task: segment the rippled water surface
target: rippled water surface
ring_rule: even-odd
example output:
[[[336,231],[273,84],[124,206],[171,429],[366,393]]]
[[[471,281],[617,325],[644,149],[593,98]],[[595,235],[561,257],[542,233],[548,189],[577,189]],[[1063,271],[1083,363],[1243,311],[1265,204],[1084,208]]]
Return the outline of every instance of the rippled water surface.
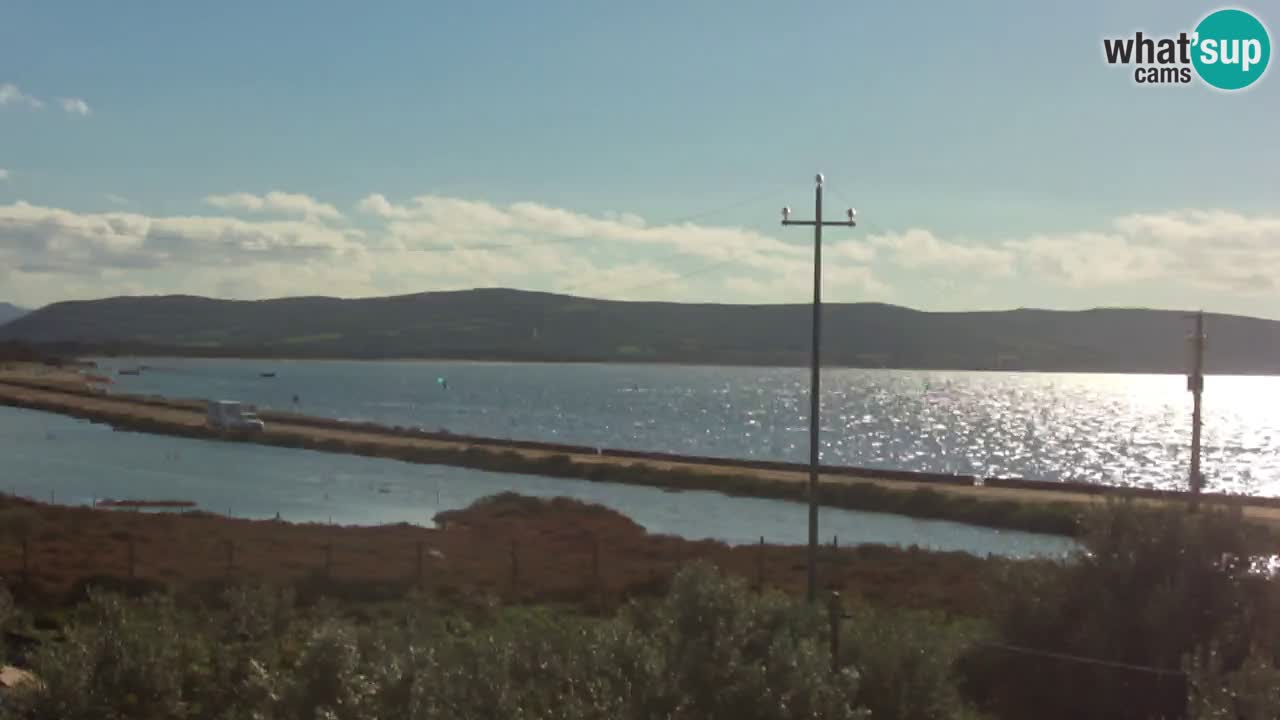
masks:
[[[116,377],[120,390],[188,397],[238,399],[287,410],[297,394],[303,412],[489,436],[547,440],[634,449],[800,461],[807,460],[808,378],[804,369],[414,362],[344,362],[115,359],[101,362],[110,371],[143,363],[156,367],[138,376]],[[1022,477],[1045,480],[1075,479],[1134,486],[1181,487],[1187,475],[1191,398],[1181,376],[827,370],[823,375],[822,461],[866,467]],[[1280,496],[1280,377],[1209,377],[1205,392],[1204,468],[1211,489]]]
[[[522,475],[513,475],[237,443],[227,443],[120,432],[64,416],[0,407],[0,491],[66,504],[90,504],[97,498],[187,500],[209,511],[265,520],[279,513],[284,520],[365,525],[400,522],[430,525],[435,512],[463,507],[482,497],[509,490],[532,496],[566,496],[604,505],[631,517],[651,532],[740,544],[755,542],[762,536],[772,543],[799,544],[806,542],[807,508],[801,504],[725,496],[707,492],[670,493],[658,489]],[[823,540],[837,535],[841,544],[881,543],[1014,556],[1067,554],[1075,545],[1068,539],[879,514],[823,508],[820,518]]]

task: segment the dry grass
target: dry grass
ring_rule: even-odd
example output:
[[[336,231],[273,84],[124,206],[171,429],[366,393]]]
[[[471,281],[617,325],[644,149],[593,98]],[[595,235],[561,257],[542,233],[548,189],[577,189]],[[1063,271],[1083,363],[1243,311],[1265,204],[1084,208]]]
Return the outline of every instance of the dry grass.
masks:
[[[651,535],[629,519],[609,509],[566,499],[544,500],[504,494],[442,516],[442,530],[403,525],[352,527],[229,519],[204,513],[163,514],[49,506],[22,499],[0,498],[0,572],[19,598],[30,605],[59,605],[80,600],[87,584],[106,584],[124,588],[196,591],[234,579],[286,583],[358,601],[400,598],[418,584],[418,554],[422,551],[422,590],[446,597],[496,597],[509,602],[550,602],[610,608],[627,597],[660,595],[679,566],[695,559],[707,559],[728,572],[802,595],[806,578],[803,547],[766,546],[730,547],[720,543]],[[1001,561],[983,560],[965,553],[943,553],[867,546],[835,550],[823,547],[821,576],[823,586],[897,607],[931,608],[964,615],[980,615],[984,605],[983,577]],[[23,540],[27,547],[28,572],[23,572]]]

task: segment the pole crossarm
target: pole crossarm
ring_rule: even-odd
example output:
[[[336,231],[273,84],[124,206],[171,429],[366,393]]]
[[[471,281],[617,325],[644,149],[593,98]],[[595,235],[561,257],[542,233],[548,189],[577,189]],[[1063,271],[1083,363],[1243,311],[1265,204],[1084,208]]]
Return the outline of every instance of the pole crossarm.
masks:
[[[856,221],[848,220],[839,221],[825,220],[820,223],[825,227],[833,226],[856,227]],[[785,226],[815,226],[819,224],[815,221],[809,220],[785,220],[781,223]]]

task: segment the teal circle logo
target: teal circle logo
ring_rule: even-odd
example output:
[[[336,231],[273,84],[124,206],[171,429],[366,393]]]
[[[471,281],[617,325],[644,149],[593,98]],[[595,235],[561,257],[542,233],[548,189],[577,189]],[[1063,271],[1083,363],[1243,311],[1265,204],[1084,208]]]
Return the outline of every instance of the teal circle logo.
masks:
[[[1246,88],[1258,80],[1266,71],[1270,55],[1270,38],[1265,26],[1250,13],[1236,9],[1222,9],[1209,14],[1196,26],[1192,60],[1195,70],[1203,81],[1215,88],[1231,91]]]

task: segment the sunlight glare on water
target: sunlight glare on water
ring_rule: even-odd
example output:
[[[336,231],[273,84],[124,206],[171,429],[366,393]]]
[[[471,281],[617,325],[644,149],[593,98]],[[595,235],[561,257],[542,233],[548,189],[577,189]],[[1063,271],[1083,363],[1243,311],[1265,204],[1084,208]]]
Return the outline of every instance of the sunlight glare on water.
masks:
[[[446,362],[339,362],[219,360],[151,360],[157,370],[119,379],[118,390],[184,397],[229,397],[287,410],[295,393],[305,413],[497,437],[568,442],[583,445],[730,457],[806,461],[808,446],[808,375],[805,369],[600,365],[536,365]],[[839,370],[823,371],[822,459],[829,464],[1057,481],[1067,479],[1143,487],[1183,488],[1188,474],[1191,402],[1183,376]],[[1204,393],[1204,469],[1210,490],[1280,496],[1280,378],[1209,376]],[[108,370],[137,365],[136,359],[102,361]],[[268,381],[257,376],[263,369],[279,373]],[[437,386],[436,377],[448,377],[447,390]]]

